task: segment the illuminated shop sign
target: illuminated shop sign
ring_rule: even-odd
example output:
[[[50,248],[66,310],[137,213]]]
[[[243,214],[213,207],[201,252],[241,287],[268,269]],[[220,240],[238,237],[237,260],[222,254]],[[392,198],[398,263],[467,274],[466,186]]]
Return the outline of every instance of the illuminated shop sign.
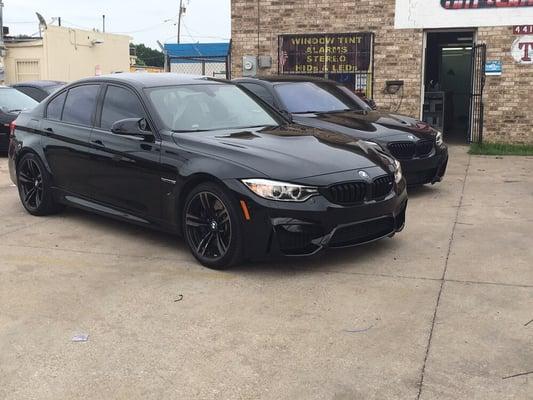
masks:
[[[520,7],[524,7],[533,6],[533,0],[441,0],[441,4],[444,8],[449,9],[468,9],[491,8],[497,8]]]
[[[349,33],[347,34],[316,34],[294,35],[280,35],[279,40],[279,68],[281,74],[323,74],[352,73],[371,70],[372,33]]]
[[[373,50],[373,34],[366,32],[353,33],[279,35],[279,55],[278,66],[280,74],[294,74],[324,77],[334,80],[356,91],[371,97],[373,89],[372,80]]]

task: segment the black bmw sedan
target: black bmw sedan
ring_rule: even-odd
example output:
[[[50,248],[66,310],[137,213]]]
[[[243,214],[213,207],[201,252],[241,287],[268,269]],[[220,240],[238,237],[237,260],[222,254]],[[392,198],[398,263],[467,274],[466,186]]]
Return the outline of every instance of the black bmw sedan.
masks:
[[[290,114],[296,123],[321,129],[331,130],[357,138],[376,143],[400,161],[408,185],[432,184],[442,180],[446,170],[448,159],[448,152],[441,133],[426,123],[401,115],[381,112],[374,110],[350,90],[336,82],[319,78],[286,75],[257,78],[244,78],[235,80],[238,84],[247,89],[272,106],[286,114]]]
[[[70,84],[47,99],[31,112],[21,114],[13,128],[9,152],[10,177],[17,185],[23,206],[33,215],[47,215],[69,205],[123,220],[183,235],[193,255],[203,264],[212,268],[226,268],[244,259],[258,259],[274,255],[295,256],[312,255],[325,248],[353,246],[393,235],[404,227],[407,196],[399,163],[378,149],[344,135],[290,124],[277,112],[234,84],[201,77],[181,76],[174,74],[118,74],[83,80]]]
[[[10,87],[0,86],[0,155],[5,156],[8,150],[10,125],[17,117],[21,111],[31,109],[38,104],[36,101],[24,94]]]

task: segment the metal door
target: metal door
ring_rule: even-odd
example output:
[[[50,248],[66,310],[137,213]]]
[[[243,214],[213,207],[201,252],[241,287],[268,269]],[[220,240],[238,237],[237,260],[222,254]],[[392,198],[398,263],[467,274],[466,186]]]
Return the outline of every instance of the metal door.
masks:
[[[473,47],[472,54],[472,84],[470,96],[471,100],[471,118],[469,134],[469,142],[481,144],[483,139],[483,129],[484,111],[483,94],[485,83],[486,48],[486,44],[481,44]]]

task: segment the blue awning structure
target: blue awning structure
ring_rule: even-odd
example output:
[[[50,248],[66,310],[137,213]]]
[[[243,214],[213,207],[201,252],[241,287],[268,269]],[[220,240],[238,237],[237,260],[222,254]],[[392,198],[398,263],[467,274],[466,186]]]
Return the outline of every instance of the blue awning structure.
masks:
[[[165,44],[164,47],[172,63],[187,62],[191,62],[191,59],[195,59],[223,58],[228,57],[230,49],[230,43],[186,43],[182,44]]]

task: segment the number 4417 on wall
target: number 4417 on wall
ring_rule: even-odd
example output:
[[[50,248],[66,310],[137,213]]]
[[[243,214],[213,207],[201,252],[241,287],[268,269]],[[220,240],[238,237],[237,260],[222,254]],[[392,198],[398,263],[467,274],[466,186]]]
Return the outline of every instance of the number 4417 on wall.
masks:
[[[518,25],[513,27],[513,34],[516,35],[532,35],[533,33],[533,25]]]

